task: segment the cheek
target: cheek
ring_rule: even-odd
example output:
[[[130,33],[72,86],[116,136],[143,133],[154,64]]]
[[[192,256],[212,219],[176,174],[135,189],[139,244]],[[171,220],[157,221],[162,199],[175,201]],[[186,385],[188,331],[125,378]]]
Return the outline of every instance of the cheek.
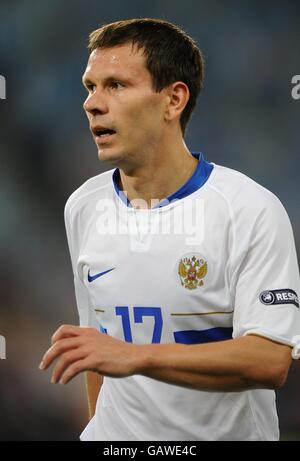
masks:
[[[138,94],[136,97],[131,98],[130,103],[127,98],[126,104],[119,104],[117,110],[120,122],[119,128],[122,135],[123,139],[127,138],[127,142],[132,142],[136,143],[138,141],[142,142],[142,140],[152,140],[152,142],[160,136],[160,133],[163,128],[163,110],[161,98],[152,96],[140,98]]]
[[[162,128],[163,116],[161,107],[157,104],[149,103],[145,102],[139,106],[138,110],[135,110],[132,115],[132,122],[134,127],[140,131],[155,133],[159,134],[158,133]]]

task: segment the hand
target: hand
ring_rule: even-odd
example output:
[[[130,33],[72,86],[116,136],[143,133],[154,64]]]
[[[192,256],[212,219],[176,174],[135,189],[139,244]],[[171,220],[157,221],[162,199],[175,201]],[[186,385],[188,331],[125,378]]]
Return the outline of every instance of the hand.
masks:
[[[51,341],[52,345],[44,355],[39,368],[45,370],[50,366],[55,359],[59,359],[53,371],[51,383],[58,383],[65,384],[81,372],[89,370],[94,371],[106,376],[115,377],[124,377],[129,376],[135,373],[135,362],[138,346],[133,344],[118,340],[107,335],[99,332],[95,328],[81,327],[70,325],[63,325],[53,335]]]

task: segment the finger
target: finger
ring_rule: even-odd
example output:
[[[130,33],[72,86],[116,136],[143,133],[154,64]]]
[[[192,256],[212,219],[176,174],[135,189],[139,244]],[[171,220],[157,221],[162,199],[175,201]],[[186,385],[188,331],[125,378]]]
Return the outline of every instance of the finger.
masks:
[[[91,369],[91,367],[87,359],[83,359],[76,362],[69,366],[63,374],[60,380],[60,384],[66,384],[72,379],[80,373],[84,371],[87,371]]]
[[[59,340],[65,338],[72,336],[76,336],[80,334],[82,332],[81,327],[72,325],[61,325],[56,331],[53,335],[51,339],[51,343],[52,345]]]
[[[54,369],[51,380],[51,383],[54,384],[58,382],[61,378],[62,375],[66,369],[74,363],[85,358],[87,354],[86,353],[82,348],[74,350],[65,353],[62,355]]]
[[[70,337],[68,338],[62,339],[58,341],[46,351],[39,366],[40,369],[43,370],[47,369],[58,356],[71,349],[74,349],[79,347],[81,343],[80,338],[76,337]]]

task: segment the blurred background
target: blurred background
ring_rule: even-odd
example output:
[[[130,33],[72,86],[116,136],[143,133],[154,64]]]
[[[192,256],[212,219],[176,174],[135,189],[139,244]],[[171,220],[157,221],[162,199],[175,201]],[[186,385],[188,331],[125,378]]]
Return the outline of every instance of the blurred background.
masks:
[[[206,58],[206,83],[185,139],[190,149],[203,152],[207,160],[240,170],[275,193],[288,211],[293,227],[299,256],[300,236],[299,182],[300,164],[300,102],[291,98],[291,77],[300,73],[300,38],[299,29],[300,3],[295,0],[264,2],[259,1],[175,0],[128,1],[64,0],[0,0],[0,72],[7,80],[7,100],[0,100],[0,255],[0,334],[7,338],[7,360],[0,360],[0,440],[76,440],[87,421],[87,409],[82,375],[65,387],[49,385],[50,373],[38,372],[38,365],[54,331],[61,323],[78,323],[73,287],[73,281],[63,221],[63,209],[67,196],[88,178],[102,171],[82,107],[86,94],[80,82],[88,56],[86,46],[89,32],[106,22],[135,17],[156,17],[175,22],[196,39]],[[285,387],[277,393],[282,439],[300,440],[300,363],[294,362]]]

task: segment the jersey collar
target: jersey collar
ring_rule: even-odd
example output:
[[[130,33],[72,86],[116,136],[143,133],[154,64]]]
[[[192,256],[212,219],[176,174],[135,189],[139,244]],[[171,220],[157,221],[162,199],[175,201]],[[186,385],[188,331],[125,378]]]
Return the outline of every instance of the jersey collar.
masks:
[[[167,205],[172,201],[182,199],[186,197],[202,187],[208,179],[214,167],[214,165],[206,161],[202,153],[192,153],[193,156],[198,160],[198,164],[196,169],[191,177],[175,192],[169,196],[165,199],[159,202],[154,208],[160,208]],[[120,189],[118,185],[119,173],[118,167],[114,172],[112,178],[115,190],[120,199],[129,207],[133,207],[132,206],[125,193]]]

